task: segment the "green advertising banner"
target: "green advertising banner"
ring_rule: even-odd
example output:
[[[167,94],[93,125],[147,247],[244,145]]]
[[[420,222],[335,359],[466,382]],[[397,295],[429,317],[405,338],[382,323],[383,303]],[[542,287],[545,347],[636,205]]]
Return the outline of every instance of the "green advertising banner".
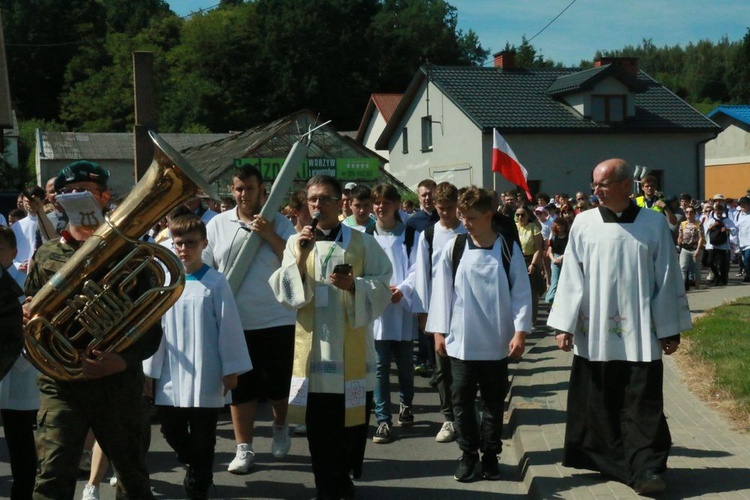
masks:
[[[316,175],[330,175],[341,181],[358,180],[376,180],[379,175],[379,163],[377,158],[330,158],[312,157],[304,160],[294,179],[304,181]],[[286,158],[241,158],[234,161],[235,166],[254,165],[260,170],[264,180],[268,182],[275,180]]]

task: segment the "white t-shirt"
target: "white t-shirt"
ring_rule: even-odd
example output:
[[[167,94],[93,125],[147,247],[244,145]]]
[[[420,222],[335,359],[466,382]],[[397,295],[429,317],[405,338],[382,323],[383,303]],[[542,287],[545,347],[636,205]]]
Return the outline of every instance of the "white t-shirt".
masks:
[[[283,306],[277,301],[268,283],[271,274],[280,267],[281,262],[267,242],[262,241],[259,250],[235,296],[240,315],[243,330],[255,330],[287,325],[294,325],[296,320],[296,311]],[[203,261],[224,274],[235,258],[242,239],[248,238],[250,233],[241,227],[236,208],[217,215],[207,224],[208,245],[203,254]],[[285,241],[292,235],[296,234],[295,229],[287,218],[277,212],[273,220],[275,232]]]

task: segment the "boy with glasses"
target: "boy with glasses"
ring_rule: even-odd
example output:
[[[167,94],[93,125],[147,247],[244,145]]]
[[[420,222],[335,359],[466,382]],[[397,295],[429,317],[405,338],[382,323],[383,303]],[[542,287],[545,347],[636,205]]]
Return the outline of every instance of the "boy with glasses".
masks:
[[[198,215],[183,215],[172,219],[169,225],[175,251],[183,266],[186,274],[185,289],[177,302],[167,311],[162,319],[164,337],[156,353],[143,362],[144,374],[148,377],[147,394],[154,399],[165,440],[176,453],[178,461],[186,467],[184,486],[188,498],[197,499],[207,498],[207,492],[212,483],[216,431],[219,409],[224,406],[226,393],[237,386],[238,375],[252,369],[237,308],[230,287],[222,274],[202,262],[201,253],[207,245],[205,225]]]

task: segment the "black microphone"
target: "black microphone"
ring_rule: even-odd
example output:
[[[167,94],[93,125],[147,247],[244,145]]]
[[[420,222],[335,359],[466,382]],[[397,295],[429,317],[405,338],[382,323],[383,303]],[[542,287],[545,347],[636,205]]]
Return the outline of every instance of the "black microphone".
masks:
[[[311,227],[314,235],[314,232],[317,226],[321,213],[318,211],[312,213],[312,216]],[[303,249],[307,248],[307,247],[311,240],[301,240],[300,243],[300,247]]]

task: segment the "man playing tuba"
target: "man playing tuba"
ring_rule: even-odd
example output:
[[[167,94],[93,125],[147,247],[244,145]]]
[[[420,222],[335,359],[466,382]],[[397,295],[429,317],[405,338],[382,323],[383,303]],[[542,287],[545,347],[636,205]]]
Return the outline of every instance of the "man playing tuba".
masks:
[[[37,446],[40,454],[41,468],[35,484],[34,498],[70,499],[74,496],[80,458],[86,434],[91,429],[105,454],[118,473],[117,498],[152,499],[145,459],[150,435],[142,391],[144,384],[141,362],[157,350],[162,337],[161,326],[158,322],[130,346],[118,353],[93,351],[82,363],[83,380],[61,381],[42,374],[39,378],[41,401],[38,420]],[[45,242],[34,255],[26,283],[26,295],[35,295],[93,233],[102,217],[93,217],[89,210],[78,213],[68,211],[70,221],[60,238]],[[54,183],[57,194],[82,193],[83,202],[87,198],[104,210],[110,201],[110,192],[106,184],[110,174],[96,163],[80,160],[61,170]],[[66,209],[63,195],[57,198]],[[148,284],[138,282],[137,289]]]

